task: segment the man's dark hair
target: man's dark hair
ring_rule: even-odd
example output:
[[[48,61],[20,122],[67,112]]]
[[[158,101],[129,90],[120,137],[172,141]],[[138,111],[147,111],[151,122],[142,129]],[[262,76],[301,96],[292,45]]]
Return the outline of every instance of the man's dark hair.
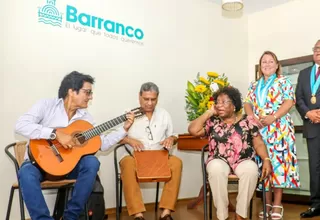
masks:
[[[83,86],[84,82],[87,82],[91,84],[94,84],[94,78],[89,75],[83,74],[76,71],[73,71],[64,77],[61,83],[58,93],[58,97],[64,99],[65,99],[68,93],[68,90],[71,89],[76,92],[79,93],[79,91]]]
[[[221,95],[223,94],[227,95],[232,102],[235,107],[235,111],[238,112],[242,107],[242,97],[240,91],[236,88],[229,86],[228,87],[224,87],[220,89],[216,92],[213,95],[214,102],[217,102],[217,98]]]

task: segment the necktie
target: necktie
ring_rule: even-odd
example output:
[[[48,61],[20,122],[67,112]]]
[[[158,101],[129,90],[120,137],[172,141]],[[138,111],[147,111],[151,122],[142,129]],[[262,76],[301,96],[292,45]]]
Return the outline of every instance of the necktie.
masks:
[[[318,70],[316,74],[316,80],[317,80],[320,74],[320,67],[319,65]]]

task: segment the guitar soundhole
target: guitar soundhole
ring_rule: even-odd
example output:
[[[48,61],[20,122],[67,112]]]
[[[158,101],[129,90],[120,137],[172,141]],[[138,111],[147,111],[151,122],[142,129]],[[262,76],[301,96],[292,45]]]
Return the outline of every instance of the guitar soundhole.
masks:
[[[85,136],[81,134],[77,133],[79,134],[75,134],[75,138],[76,138],[79,144],[81,144],[85,143],[86,139],[85,141]]]

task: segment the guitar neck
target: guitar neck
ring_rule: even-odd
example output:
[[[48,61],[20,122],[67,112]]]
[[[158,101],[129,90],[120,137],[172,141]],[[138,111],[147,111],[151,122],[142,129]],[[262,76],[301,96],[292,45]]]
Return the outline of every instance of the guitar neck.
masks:
[[[88,140],[98,135],[99,135],[113,127],[114,127],[122,123],[127,120],[126,115],[127,114],[124,114],[120,116],[104,123],[86,131],[81,134],[85,137],[85,140]]]

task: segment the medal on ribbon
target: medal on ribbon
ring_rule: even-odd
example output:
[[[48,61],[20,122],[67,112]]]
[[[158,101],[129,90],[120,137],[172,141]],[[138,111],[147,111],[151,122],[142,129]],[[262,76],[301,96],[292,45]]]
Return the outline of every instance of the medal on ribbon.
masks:
[[[316,66],[315,64],[312,68],[310,76],[310,83],[311,93],[311,97],[310,101],[312,104],[316,104],[317,100],[316,97],[316,93],[319,87],[320,83],[320,78],[319,76],[317,80],[315,80],[316,74]]]
[[[257,100],[258,107],[261,109],[264,109],[265,104],[267,100],[267,96],[269,92],[270,87],[272,86],[277,76],[275,73],[274,74],[270,76],[266,82],[264,84],[264,77],[261,77],[258,82],[258,84],[255,91]]]

